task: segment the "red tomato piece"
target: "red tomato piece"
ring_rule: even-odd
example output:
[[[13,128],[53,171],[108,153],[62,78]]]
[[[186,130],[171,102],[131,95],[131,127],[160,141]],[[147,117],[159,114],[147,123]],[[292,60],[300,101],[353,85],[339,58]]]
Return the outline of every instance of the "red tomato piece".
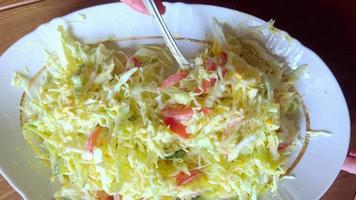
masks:
[[[216,82],[216,78],[211,78],[209,84],[210,87],[213,87],[214,86]]]
[[[278,151],[282,151],[288,147],[290,145],[286,143],[280,143],[278,147]]]
[[[209,71],[215,71],[217,69],[217,65],[214,61],[213,58],[209,57],[207,57],[206,59],[205,57],[204,63],[204,67]]]
[[[216,79],[214,78],[209,79],[211,80],[205,80],[205,78],[202,82],[202,88],[201,88],[203,92],[205,92],[210,88],[214,86],[216,82]],[[200,93],[202,91],[199,89],[198,88],[196,93]]]
[[[88,151],[92,153],[94,151],[94,147],[97,145],[98,139],[100,135],[100,134],[104,129],[103,127],[97,126],[90,135],[87,141],[86,146],[88,150]]]
[[[177,135],[183,138],[183,139],[187,139],[189,136],[185,129],[186,127],[178,121],[175,119],[171,117],[166,117],[164,118],[164,122],[168,127],[169,125],[169,129]]]
[[[226,52],[222,52],[219,57],[219,64],[221,65],[225,65],[227,62],[228,58],[228,54]]]
[[[169,76],[168,77],[168,78],[164,80],[161,86],[161,88],[162,90],[174,85],[178,83],[188,75],[188,72],[184,71],[180,72],[178,72]]]
[[[176,177],[176,183],[179,187],[179,185],[183,185],[187,184],[191,182],[200,176],[204,174],[199,170],[191,170],[189,175],[183,172],[180,172]]]
[[[112,196],[106,193],[105,191],[101,190],[99,191],[97,191],[95,195],[95,199],[102,200],[114,200],[114,196]]]
[[[201,92],[203,91],[198,88],[197,87],[194,91],[194,93],[199,94],[203,93]]]
[[[223,67],[222,72],[223,77],[225,77],[226,73],[227,75],[228,69],[224,67]]]
[[[201,111],[206,115],[212,112],[213,110],[209,108],[202,108]]]
[[[210,81],[204,79],[202,82],[202,89],[204,92],[208,90],[207,89],[210,87]]]
[[[132,62],[134,67],[140,67],[141,66],[141,62],[139,60],[136,56],[134,56],[130,58]]]
[[[171,107],[167,107],[162,110],[161,113],[164,117],[169,117],[173,118],[178,121],[184,120],[188,120],[191,119],[192,115],[193,115],[193,111],[191,107],[182,105],[176,105]]]

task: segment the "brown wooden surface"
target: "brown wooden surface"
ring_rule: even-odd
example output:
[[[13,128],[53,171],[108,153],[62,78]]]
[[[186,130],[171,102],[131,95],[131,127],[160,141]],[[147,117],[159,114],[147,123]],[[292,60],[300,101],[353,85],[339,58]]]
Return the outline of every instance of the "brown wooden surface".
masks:
[[[356,1],[352,0],[302,0],[296,1],[274,0],[225,0],[221,1],[207,0],[202,1],[195,0],[191,1],[182,1],[189,3],[205,3],[227,7],[243,11],[267,20],[272,18],[276,20],[276,26],[287,31],[307,46],[317,52],[330,68],[341,85],[349,107],[351,120],[352,120],[350,148],[356,149],[356,36]],[[51,18],[62,16],[76,10],[87,7],[110,2],[116,2],[113,0],[44,0],[44,1],[0,12],[0,55],[17,40],[34,29],[39,25],[48,22]],[[353,200],[356,190],[356,175],[353,175],[341,172],[332,186],[322,198],[324,200]],[[0,200],[5,200],[21,199],[19,195],[11,188],[4,179],[0,177]],[[15,0],[0,0],[0,4],[10,2]]]
[[[0,1],[0,11],[8,10],[9,9],[16,8],[18,7],[27,5],[32,4],[43,0],[11,0],[3,1],[4,0]]]

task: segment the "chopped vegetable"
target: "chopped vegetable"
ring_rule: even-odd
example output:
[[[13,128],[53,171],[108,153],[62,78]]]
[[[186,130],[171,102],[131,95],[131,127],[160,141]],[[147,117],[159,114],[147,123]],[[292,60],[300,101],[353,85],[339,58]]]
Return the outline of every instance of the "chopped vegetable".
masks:
[[[206,59],[205,57],[204,64],[205,68],[209,71],[215,71],[217,68],[217,64],[215,62],[213,58],[209,57],[207,57]]]
[[[199,177],[203,175],[203,173],[199,170],[191,170],[189,173],[191,174],[187,174],[184,172],[180,172],[176,177],[176,183],[178,186],[187,184],[191,182]]]
[[[141,66],[141,62],[139,60],[136,56],[132,56],[134,57],[131,57],[131,61],[133,62],[133,66],[136,67],[140,67]]]
[[[94,151],[94,147],[98,146],[97,145],[98,139],[100,135],[104,128],[99,126],[94,129],[94,130],[90,135],[88,140],[86,144],[87,146],[88,151],[92,153]]]
[[[175,119],[171,117],[165,117],[164,119],[164,123],[168,126],[170,130],[174,132],[176,134],[184,139],[187,139],[189,136],[187,132],[186,131],[186,127],[178,121]]]
[[[216,78],[212,78],[208,81],[204,79],[202,83],[202,88],[204,92],[206,91],[210,88],[214,86],[216,82]]]
[[[166,157],[165,159],[167,160],[182,159],[186,154],[187,153],[183,150],[181,149],[175,152],[173,153],[175,154]]]
[[[225,65],[227,63],[228,57],[227,53],[226,52],[222,52],[220,56],[219,57],[219,64],[221,65]]]
[[[210,78],[210,80],[203,79],[202,82],[201,89],[197,88],[193,91],[198,94],[199,94],[207,92],[209,88],[210,88],[214,86],[216,82],[216,78]]]
[[[278,151],[282,151],[286,149],[290,144],[284,143],[280,143],[278,146]]]
[[[171,75],[166,79],[163,82],[161,86],[161,88],[162,90],[174,85],[178,83],[188,75],[188,72],[186,71],[181,71],[183,72],[179,72]]]
[[[104,191],[100,191],[96,192],[96,199],[99,200],[114,200],[114,197],[108,194]]]
[[[173,118],[178,121],[182,121],[191,119],[192,115],[193,115],[193,111],[191,107],[182,105],[175,105],[173,106],[169,106],[164,108],[161,113],[164,117],[168,117]]]
[[[195,196],[197,197],[194,197],[190,200],[205,200],[200,196]]]
[[[206,115],[213,112],[213,110],[209,108],[203,108],[201,111]]]

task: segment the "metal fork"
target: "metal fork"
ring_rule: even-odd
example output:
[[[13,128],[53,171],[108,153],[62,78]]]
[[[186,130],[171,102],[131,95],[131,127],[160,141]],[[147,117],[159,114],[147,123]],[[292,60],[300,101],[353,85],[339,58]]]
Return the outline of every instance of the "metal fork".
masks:
[[[186,69],[187,68],[192,67],[195,65],[187,60],[179,49],[177,45],[168,28],[159,12],[154,0],[145,0],[143,1],[149,13],[154,19],[159,28],[162,35],[170,51],[175,59],[182,69]]]

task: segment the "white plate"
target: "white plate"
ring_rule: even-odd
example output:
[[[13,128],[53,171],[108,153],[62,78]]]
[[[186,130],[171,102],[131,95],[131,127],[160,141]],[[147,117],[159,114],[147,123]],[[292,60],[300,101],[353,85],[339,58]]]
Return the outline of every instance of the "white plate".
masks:
[[[59,42],[56,30],[58,24],[69,24],[76,37],[86,42],[93,42],[106,39],[111,36],[122,38],[137,36],[155,36],[159,33],[151,18],[135,12],[124,5],[119,3],[113,3],[94,7],[78,11],[64,17],[55,19],[48,23],[41,26],[17,42],[4,53],[0,59],[0,89],[1,93],[0,102],[0,172],[21,195],[27,199],[50,199],[55,189],[55,184],[49,182],[49,170],[39,160],[35,159],[31,149],[25,142],[21,132],[19,116],[19,104],[22,91],[11,86],[10,82],[14,71],[21,70],[27,67],[32,75],[42,67],[46,60],[44,49],[51,51],[55,49]],[[332,132],[332,136],[312,139],[304,155],[298,165],[292,172],[296,175],[296,180],[285,180],[280,183],[281,193],[281,199],[307,200],[318,199],[325,193],[335,179],[345,158],[349,143],[350,123],[348,111],[343,94],[336,80],[324,62],[314,53],[314,52],[303,46],[304,53],[298,64],[309,64],[310,79],[298,82],[298,88],[310,113],[311,127],[317,129],[328,130]],[[171,31],[176,35],[193,38],[204,39],[207,31],[211,30],[211,19],[214,17],[235,27],[239,23],[250,25],[262,24],[262,20],[244,13],[219,7],[202,5],[191,5],[176,3],[167,5],[167,13],[164,17]],[[197,50],[191,49],[183,42],[181,46],[185,52],[190,54]],[[140,40],[123,42],[122,45],[136,45]]]

